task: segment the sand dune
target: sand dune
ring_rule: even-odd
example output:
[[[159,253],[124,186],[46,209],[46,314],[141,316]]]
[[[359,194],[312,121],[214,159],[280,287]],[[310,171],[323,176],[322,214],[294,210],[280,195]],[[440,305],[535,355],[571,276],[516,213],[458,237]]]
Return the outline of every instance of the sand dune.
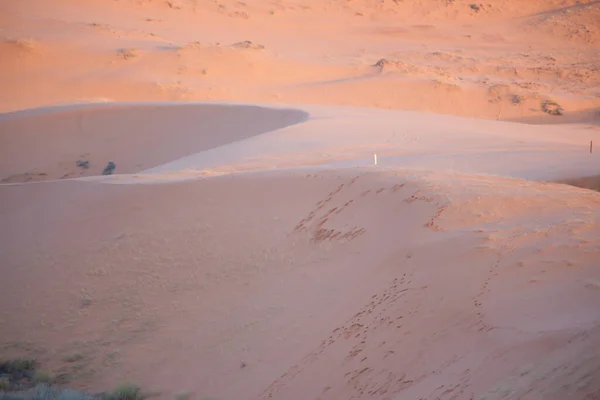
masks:
[[[4,114],[0,119],[1,164],[0,175],[4,183],[13,183],[92,176],[98,176],[110,160],[117,165],[116,173],[154,179],[156,173],[176,175],[187,174],[200,176],[312,165],[368,166],[373,164],[373,154],[378,153],[380,169],[405,168],[451,170],[462,172],[496,174],[536,180],[555,180],[595,175],[600,164],[598,152],[589,154],[589,140],[600,140],[597,132],[578,125],[568,127],[527,125],[430,114],[424,121],[422,113],[343,107],[304,106],[294,109],[268,104],[259,106],[218,103],[163,103],[141,104],[142,103],[66,106]],[[77,165],[87,161],[84,167]]]
[[[36,156],[47,163],[48,178],[58,178],[60,161],[92,147],[91,161],[122,150],[125,174],[101,179],[0,186],[4,269],[1,287],[4,354],[33,355],[56,374],[68,376],[73,386],[98,391],[125,376],[168,397],[182,390],[218,398],[441,398],[484,396],[495,398],[562,398],[566,395],[594,396],[600,360],[589,352],[598,345],[598,255],[600,194],[567,186],[476,174],[484,172],[540,179],[594,170],[600,163],[579,144],[590,131],[536,126],[433,115],[424,122],[421,113],[337,107],[272,108],[213,104],[79,105],[3,115],[4,168],[16,168],[23,160],[9,155],[31,153],[32,136],[60,149]],[[181,159],[136,174],[136,161],[153,165],[165,157]],[[84,364],[65,361],[69,354],[81,354]],[[168,131],[171,147],[155,144]],[[568,369],[568,379],[555,372],[556,364]],[[379,166],[372,166],[372,151],[380,152]],[[35,288],[35,297],[19,295]],[[557,294],[570,301],[556,303]]]
[[[36,180],[58,179],[99,175],[110,160],[117,165],[116,173],[123,174],[138,172],[178,158],[303,121],[308,114],[299,110],[266,108],[255,106],[241,106],[212,104],[175,106],[171,104],[133,105],[105,105],[58,107],[34,112],[26,111],[0,115],[0,169],[3,183]],[[87,162],[84,167],[78,167],[77,162]]]
[[[552,0],[473,2],[469,0],[333,1],[61,0],[10,0],[0,3],[0,264],[0,360],[33,357],[56,384],[95,393],[129,381],[162,399],[285,399],[600,400],[600,193],[596,191],[600,166],[600,95],[598,1]],[[101,175],[111,161],[111,176]]]
[[[510,119],[545,115],[542,104],[546,99],[559,103],[567,114],[600,107],[596,43],[598,37],[597,4],[568,1],[503,2],[472,9],[472,2],[380,1],[313,3],[285,1],[266,3],[175,1],[127,1],[53,2],[52,7],[38,0],[8,1],[5,40],[0,52],[9,62],[1,65],[0,82],[6,89],[0,97],[0,110],[9,111],[66,102],[103,98],[119,101],[202,100],[337,104],[418,110],[491,119]],[[14,43],[31,43],[37,51],[24,57],[15,57]],[[382,72],[372,66],[382,59],[389,61]],[[506,85],[509,89],[499,97],[492,88]],[[45,79],[49,72],[55,79]]]
[[[181,390],[223,398],[377,398],[393,396],[451,398],[487,394],[518,397],[528,391],[530,398],[563,398],[564,393],[579,396],[597,392],[598,359],[591,350],[599,337],[591,328],[597,324],[597,270],[600,197],[590,192],[543,187],[490,177],[476,181],[445,174],[379,173],[360,169],[232,177],[165,185],[105,185],[71,182],[49,185],[2,187],[6,278],[3,282],[3,336],[6,343],[24,342],[52,370],[68,374],[80,387],[97,389],[118,380],[123,374],[167,396]],[[62,361],[66,354],[85,354],[84,368]],[[22,289],[36,287],[36,296],[23,302]],[[6,354],[23,354],[23,346],[5,346]],[[23,205],[19,215],[5,213],[18,200]],[[559,364],[571,369],[567,379],[553,370]],[[37,228],[41,223],[55,234],[49,239]],[[570,301],[554,306],[558,295]]]

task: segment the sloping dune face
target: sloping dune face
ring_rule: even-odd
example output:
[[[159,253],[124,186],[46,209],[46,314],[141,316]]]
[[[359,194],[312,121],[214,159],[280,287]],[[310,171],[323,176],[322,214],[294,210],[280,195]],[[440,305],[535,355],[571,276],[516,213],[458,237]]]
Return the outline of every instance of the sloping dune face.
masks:
[[[256,106],[206,104],[200,105],[184,105],[154,104],[150,105],[104,105],[59,107],[47,110],[16,112],[0,116],[0,175],[3,183],[14,183],[100,175],[109,162],[116,163],[115,173],[128,174],[141,171],[181,157],[305,121],[309,114],[299,110],[267,108]]]
[[[49,369],[68,378],[79,387],[97,391],[126,377],[168,398],[181,390],[215,398],[281,399],[480,398],[548,399],[593,398],[600,391],[599,322],[600,282],[598,278],[600,197],[592,192],[555,185],[545,185],[495,177],[479,178],[448,174],[381,173],[357,170],[240,175],[164,185],[106,185],[71,181],[52,184],[1,187],[3,263],[0,285],[3,355],[33,355]],[[66,362],[72,354],[81,354],[81,362]]]

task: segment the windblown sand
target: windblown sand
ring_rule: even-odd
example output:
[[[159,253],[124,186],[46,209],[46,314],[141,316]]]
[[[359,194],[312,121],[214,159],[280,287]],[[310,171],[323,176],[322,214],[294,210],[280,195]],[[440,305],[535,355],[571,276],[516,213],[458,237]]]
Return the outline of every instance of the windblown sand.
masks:
[[[465,1],[294,1],[10,0],[0,3],[0,181],[0,358],[33,357],[63,385],[96,392],[130,381],[166,400],[185,393],[192,399],[381,400],[600,399],[600,194],[597,190],[600,171],[600,7],[599,1],[505,0],[482,4]],[[101,175],[110,161],[116,165],[112,175]]]

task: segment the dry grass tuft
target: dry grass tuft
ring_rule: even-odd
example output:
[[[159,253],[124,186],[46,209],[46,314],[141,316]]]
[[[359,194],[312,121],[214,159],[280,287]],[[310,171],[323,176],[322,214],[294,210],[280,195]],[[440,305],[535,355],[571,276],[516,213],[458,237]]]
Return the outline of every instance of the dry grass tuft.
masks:
[[[542,102],[541,107],[542,111],[543,111],[550,115],[555,116],[562,116],[564,113],[564,109],[558,103],[548,100],[546,100]]]

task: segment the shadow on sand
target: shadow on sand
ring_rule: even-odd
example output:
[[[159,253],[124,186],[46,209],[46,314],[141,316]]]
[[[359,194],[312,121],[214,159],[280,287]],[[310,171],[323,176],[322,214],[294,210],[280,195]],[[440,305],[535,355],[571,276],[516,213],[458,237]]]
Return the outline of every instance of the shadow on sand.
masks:
[[[556,182],[581,188],[588,189],[600,192],[600,175],[593,176],[587,177],[568,179]]]

